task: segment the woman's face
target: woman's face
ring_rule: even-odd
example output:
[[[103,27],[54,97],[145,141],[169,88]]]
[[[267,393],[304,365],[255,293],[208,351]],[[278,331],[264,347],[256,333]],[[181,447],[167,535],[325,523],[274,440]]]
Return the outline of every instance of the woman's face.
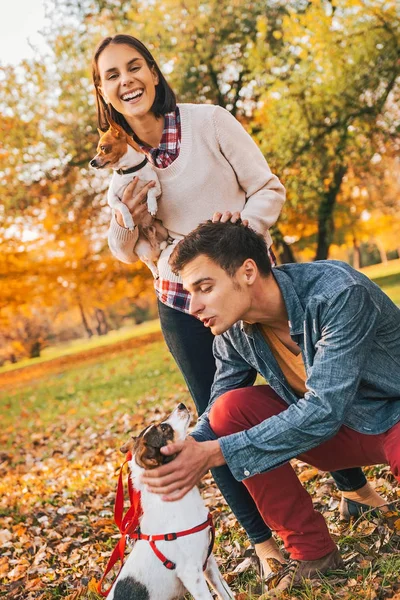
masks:
[[[156,93],[155,87],[158,82],[158,75],[154,70],[150,69],[146,61],[138,51],[129,45],[121,44],[111,44],[103,50],[98,59],[98,68],[100,77],[102,94],[106,101],[112,105],[119,113],[123,114],[129,124],[133,124],[135,120],[144,116],[149,112],[154,102]]]

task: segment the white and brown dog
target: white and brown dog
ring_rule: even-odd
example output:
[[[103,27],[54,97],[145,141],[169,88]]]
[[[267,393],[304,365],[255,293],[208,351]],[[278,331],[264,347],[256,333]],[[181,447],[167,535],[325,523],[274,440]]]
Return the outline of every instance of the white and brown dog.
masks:
[[[179,404],[168,419],[156,425],[151,425],[142,432],[138,438],[134,438],[120,449],[124,452],[132,451],[132,459],[129,463],[133,487],[141,492],[142,516],[140,520],[140,532],[132,550],[108,596],[108,600],[171,600],[181,598],[188,592],[197,600],[212,600],[213,597],[207,585],[206,579],[221,600],[229,600],[235,598],[220,573],[210,545],[210,534],[211,522],[206,508],[196,486],[179,501],[165,502],[160,495],[149,492],[141,482],[141,476],[144,470],[154,468],[174,458],[161,454],[160,448],[168,444],[185,438],[190,420],[190,414],[185,405]]]
[[[90,166],[99,169],[109,167],[114,170],[107,196],[108,204],[113,208],[121,212],[125,227],[132,231],[135,226],[129,209],[121,200],[125,188],[131,182],[134,174],[140,177],[134,192],[139,192],[145,184],[152,180],[157,184],[147,192],[147,202],[148,214],[139,226],[139,237],[135,247],[135,253],[150,269],[154,277],[158,277],[156,262],[168,238],[168,232],[159,220],[154,219],[158,206],[157,200],[161,193],[161,188],[156,174],[153,170],[139,147],[127,133],[117,123],[112,123],[107,131],[101,135],[97,148],[97,154],[90,162]]]

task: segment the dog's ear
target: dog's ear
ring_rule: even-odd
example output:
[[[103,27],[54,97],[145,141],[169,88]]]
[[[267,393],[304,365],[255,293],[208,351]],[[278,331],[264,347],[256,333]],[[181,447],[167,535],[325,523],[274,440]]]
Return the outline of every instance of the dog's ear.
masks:
[[[162,463],[161,454],[158,448],[155,448],[146,444],[141,437],[137,445],[135,455],[135,459],[137,464],[141,467],[145,469],[151,469],[161,465]]]
[[[109,129],[112,133],[114,137],[119,137],[124,134],[124,132],[123,128],[119,125],[112,119],[110,115],[107,115],[107,121],[109,125]]]
[[[131,439],[122,446],[121,445],[120,450],[123,454],[127,454],[130,450],[132,452],[134,448],[137,438],[133,437]]]
[[[121,130],[117,125],[113,124],[110,127],[112,134],[115,138],[117,138],[121,137],[122,133]]]

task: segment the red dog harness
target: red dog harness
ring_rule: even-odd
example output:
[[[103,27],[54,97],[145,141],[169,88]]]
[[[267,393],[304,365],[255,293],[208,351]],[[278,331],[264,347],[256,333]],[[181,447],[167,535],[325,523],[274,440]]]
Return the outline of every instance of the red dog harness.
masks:
[[[171,533],[152,535],[143,534],[140,530],[138,523],[142,513],[140,498],[140,492],[134,489],[130,478],[128,474],[128,489],[130,501],[130,507],[123,517],[124,498],[123,479],[123,468],[132,458],[131,452],[127,454],[127,459],[123,464],[121,468],[118,481],[114,511],[114,520],[121,534],[121,537],[113,551],[110,557],[103,575],[97,586],[97,591],[101,596],[106,597],[111,590],[112,584],[107,591],[102,589],[102,585],[105,579],[108,574],[119,560],[121,565],[117,575],[117,578],[124,564],[124,557],[127,540],[141,540],[148,541],[154,553],[167,569],[173,570],[176,568],[176,564],[168,559],[156,546],[155,542],[160,541],[173,541],[180,537],[186,536],[203,530],[210,526],[210,541],[206,560],[203,566],[204,571],[213,548],[215,537],[215,529],[213,523],[211,514],[209,513],[206,521],[192,528],[175,533]]]

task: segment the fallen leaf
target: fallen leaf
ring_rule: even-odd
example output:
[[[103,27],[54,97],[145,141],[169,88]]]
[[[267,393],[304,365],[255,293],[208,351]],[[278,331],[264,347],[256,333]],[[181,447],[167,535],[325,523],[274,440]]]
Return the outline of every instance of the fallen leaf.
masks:
[[[307,482],[314,478],[319,474],[319,470],[315,468],[309,468],[304,470],[300,473],[298,477],[301,482]]]
[[[2,545],[11,540],[12,538],[12,533],[7,529],[4,529],[0,530],[0,545]]]

